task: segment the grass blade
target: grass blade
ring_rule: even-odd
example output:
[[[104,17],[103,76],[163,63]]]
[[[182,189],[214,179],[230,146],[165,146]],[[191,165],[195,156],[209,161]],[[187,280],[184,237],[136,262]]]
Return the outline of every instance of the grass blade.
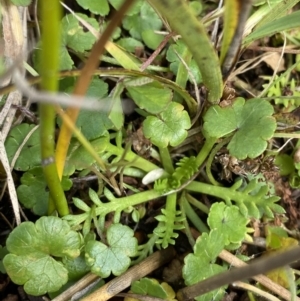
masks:
[[[210,103],[217,104],[221,97],[223,90],[223,82],[218,57],[214,49],[203,25],[192,13],[185,1],[181,0],[167,0],[163,1],[159,0],[149,0],[149,3],[155,7],[160,14],[167,18],[171,26],[177,33],[181,35],[183,40],[189,48],[200,69],[204,84],[208,90],[208,100]]]

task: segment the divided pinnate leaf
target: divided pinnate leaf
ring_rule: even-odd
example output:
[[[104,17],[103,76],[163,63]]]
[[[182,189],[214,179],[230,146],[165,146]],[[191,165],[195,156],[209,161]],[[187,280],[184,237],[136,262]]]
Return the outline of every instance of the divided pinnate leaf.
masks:
[[[183,142],[187,135],[187,131],[191,126],[191,122],[188,113],[184,109],[183,105],[176,103],[170,103],[166,110],[156,116],[148,116],[143,124],[143,130],[145,137],[149,139],[153,144],[159,147],[166,147],[170,144],[172,146],[176,146]]]
[[[43,217],[37,220],[35,224],[31,222],[25,222],[13,230],[9,236],[6,243],[7,248],[10,254],[6,255],[3,261],[5,267],[11,279],[16,283],[22,285],[27,293],[35,296],[57,291],[61,286],[67,282],[68,278],[68,272],[61,262],[56,261],[52,256],[59,257],[67,256],[75,259],[80,253],[81,242],[80,235],[76,232],[71,230],[67,222],[57,217],[49,216],[51,217]]]
[[[258,176],[249,182],[247,186],[243,187],[240,191],[241,193],[238,199],[235,199],[235,201],[240,208],[240,211],[243,204],[248,212],[247,215],[249,217],[258,219],[265,215],[270,218],[274,218],[273,212],[279,214],[285,214],[285,209],[276,203],[281,197],[275,196],[269,196],[269,188],[267,184],[259,185],[263,182],[258,183]],[[239,189],[243,181],[237,181],[232,187],[231,189]],[[237,186],[234,188],[235,184]]]
[[[243,98],[237,98],[234,103],[230,106],[222,108],[217,105],[210,107],[204,117],[205,122],[203,128],[206,136],[219,138],[229,134],[234,133],[232,139],[228,145],[228,149],[231,155],[241,160],[245,159],[246,157],[253,158],[257,157],[263,153],[267,146],[267,140],[273,136],[276,128],[276,120],[272,115],[274,111],[272,105],[268,102],[262,99],[251,99],[246,102]]]
[[[133,230],[126,226],[119,224],[114,224],[108,228],[107,232],[107,236],[108,246],[101,242],[95,241],[90,241],[86,244],[85,249],[85,256],[87,264],[91,267],[91,271],[99,276],[104,278],[109,277],[111,273],[116,276],[120,275],[127,270],[131,262],[130,257],[135,256],[137,252],[137,241],[135,237],[133,237]]]

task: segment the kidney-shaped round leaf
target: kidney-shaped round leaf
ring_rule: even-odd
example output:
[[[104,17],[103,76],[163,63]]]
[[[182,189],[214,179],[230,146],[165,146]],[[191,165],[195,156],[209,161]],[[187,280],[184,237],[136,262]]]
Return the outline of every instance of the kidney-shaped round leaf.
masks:
[[[194,254],[199,257],[203,258],[206,262],[207,263],[214,262],[219,254],[224,248],[223,230],[212,229],[209,234],[205,233],[204,233],[199,237],[198,238],[195,245],[194,246]]]
[[[62,264],[54,260],[51,256],[61,257],[66,256],[75,258],[80,255],[80,251],[81,241],[78,233],[71,230],[67,222],[57,217],[52,216],[50,217],[41,217],[35,224],[31,222],[25,222],[13,230],[9,236],[6,243],[7,248],[10,254],[6,255],[3,261],[5,267],[8,274],[13,281],[18,284],[23,284],[26,292],[33,295],[39,295],[48,292],[56,291],[68,280],[67,271]]]
[[[156,117],[154,116],[148,116],[143,124],[143,130],[145,137],[149,139],[155,145],[163,148],[168,146],[169,143],[172,146],[176,146],[183,142],[187,135],[187,129],[189,129],[191,125],[190,119],[188,113],[184,110],[182,104],[172,102],[166,109]]]
[[[155,279],[145,278],[143,278],[139,280],[132,283],[130,291],[135,294],[146,295],[148,295],[152,297],[157,297],[163,299],[170,300],[174,300],[175,296],[175,293],[173,289],[168,284],[164,282],[160,283]]]
[[[272,117],[273,111],[272,105],[268,102],[262,99],[251,99],[246,102],[243,98],[239,98],[232,104],[234,105],[222,108],[217,105],[210,107],[204,117],[204,124],[203,129],[206,136],[219,138],[231,133],[235,132],[228,146],[230,154],[241,160],[245,159],[247,157],[254,158],[262,154],[265,150],[267,146],[267,140],[272,137],[276,128],[276,121],[274,117]]]
[[[133,237],[133,230],[126,226],[119,224],[113,224],[107,231],[107,238],[109,246],[97,241],[90,241],[86,244],[85,251],[86,261],[88,265],[92,267],[91,270],[94,273],[104,278],[108,277],[112,272],[116,277],[126,271],[129,266],[131,261],[129,257],[135,256],[137,251],[137,241],[135,237]]]
[[[42,217],[35,222],[37,223],[27,222],[23,223],[12,231],[7,240],[6,245],[9,252],[18,255],[29,255],[35,252],[40,252],[58,257],[68,256],[74,258],[80,255],[80,237],[78,233],[71,230],[67,222],[57,217],[50,216],[48,217]]]
[[[194,254],[190,254],[185,257],[184,261],[185,263],[182,271],[184,280],[186,285],[191,285],[196,283],[220,273],[224,272],[227,268],[216,264],[209,264],[202,260],[202,258]],[[197,297],[196,300],[201,301],[215,300],[217,301],[221,300],[224,295],[224,287],[223,287],[208,293]]]
[[[92,13],[101,15],[102,16],[106,16],[109,12],[109,6],[107,0],[98,1],[90,0],[77,0],[77,3],[82,7],[91,11]]]
[[[162,86],[159,87],[156,83],[149,83],[144,85],[138,86],[127,86],[127,90],[134,101],[139,107],[139,108],[144,109],[148,112],[153,114],[157,114],[165,110],[167,106],[170,102],[172,97],[172,91],[169,89]]]
[[[83,53],[83,52],[91,49],[97,38],[89,31],[85,31],[83,27],[77,18],[71,14],[66,14],[61,22],[62,40],[62,44],[67,47],[71,48],[77,52]],[[98,31],[99,30],[99,26],[97,22],[94,18],[90,18],[83,14],[77,13],[76,15],[81,18],[88,23]]]
[[[75,139],[73,139],[70,144],[68,152],[67,160],[65,163],[64,172],[64,176],[68,176],[72,174],[77,170],[81,170],[89,167],[96,161],[92,155]],[[109,142],[109,136],[107,131],[103,136],[91,141],[91,145],[92,145],[94,149],[99,155],[104,152]]]
[[[221,202],[222,203],[214,203],[211,207],[210,212],[208,218],[208,224],[211,229],[217,229],[219,233],[221,230],[222,232],[225,245],[232,243],[238,243],[242,241],[246,234],[247,230],[246,226],[249,221],[242,214],[237,206],[231,205],[233,206],[228,206]]]
[[[21,151],[15,164],[14,168],[18,170],[25,171],[41,164],[40,146],[39,129],[36,129],[31,135],[25,144]],[[24,139],[28,136],[30,132],[34,127],[34,125],[31,125],[23,123],[23,124],[18,125],[11,130],[6,140],[5,145],[9,161],[11,162],[16,152],[20,146],[24,141]]]
[[[59,262],[58,262],[51,257],[43,253],[36,252],[31,254],[19,256],[12,254],[5,255],[4,262],[5,268],[13,282],[20,285],[24,284],[24,288],[27,293],[36,296],[42,295],[48,292],[54,292],[61,288],[61,286],[67,282],[68,278],[68,270]]]

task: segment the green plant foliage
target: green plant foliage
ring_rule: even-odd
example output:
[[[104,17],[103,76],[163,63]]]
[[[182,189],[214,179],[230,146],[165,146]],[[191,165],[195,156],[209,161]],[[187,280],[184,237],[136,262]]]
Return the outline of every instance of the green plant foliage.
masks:
[[[203,7],[202,1],[190,1],[189,3],[189,7],[190,7],[192,11],[195,16],[199,16],[202,13]]]
[[[10,0],[11,3],[17,6],[29,6],[31,4],[32,0]]]
[[[176,168],[171,176],[170,180],[169,181],[171,187],[175,189],[176,188],[177,188],[192,177],[198,170],[198,167],[196,163],[196,157],[192,156],[190,157],[185,157],[179,160],[176,164]]]
[[[89,31],[85,31],[82,26],[76,18],[76,17],[71,14],[67,14],[61,21],[62,37],[62,46],[60,56],[60,70],[67,70],[72,69],[74,63],[68,52],[67,47],[79,53],[83,53],[91,49],[96,40],[96,38]],[[91,25],[95,30],[99,31],[99,26],[97,22],[94,18],[89,18],[83,14],[76,14],[81,18]]]
[[[126,14],[128,16],[135,15],[133,14],[138,14],[140,10],[141,6],[143,3],[143,1],[141,0],[136,0],[135,2]],[[109,0],[110,4],[117,10],[118,10],[123,2],[123,0]]]
[[[172,175],[166,178],[160,179],[159,179],[155,182],[154,189],[158,191],[167,192],[167,191],[177,189],[187,181],[197,172],[198,168],[196,161],[196,157],[192,156],[190,157],[185,157],[179,160],[176,164],[177,166]]]
[[[64,257],[66,256],[74,258],[79,256],[81,243],[80,235],[76,232],[71,230],[66,221],[62,221],[60,218],[51,216],[52,217],[43,217],[37,220],[35,224],[31,222],[25,222],[13,230],[9,236],[6,243],[7,248],[10,254],[6,255],[3,262],[8,274],[13,281],[20,285],[24,285],[24,288],[27,293],[35,296],[56,291],[68,280],[68,272],[62,263],[55,260],[52,256],[57,257]]]
[[[135,294],[143,295],[147,295],[153,297],[161,298],[162,299],[171,300],[175,299],[175,293],[173,289],[168,284],[164,282],[160,284],[156,279],[144,278],[140,279],[142,280],[135,281],[132,283],[130,291]]]
[[[156,244],[158,244],[165,248],[170,244],[175,245],[175,240],[178,236],[178,233],[175,233],[174,230],[179,230],[184,229],[184,225],[182,223],[185,219],[186,218],[182,216],[180,211],[173,212],[169,210],[163,209],[161,209],[162,215],[159,215],[154,218],[159,221],[160,221],[159,225],[155,228],[153,232],[158,236],[158,241],[157,239]]]
[[[170,63],[170,70],[176,75],[178,71],[180,63],[181,65],[182,63],[178,56],[180,56],[185,62],[185,56],[187,55],[186,53],[188,50],[187,46],[180,40],[177,41],[177,42],[169,47],[166,58]],[[191,73],[192,73],[193,77],[196,81],[197,84],[201,83],[202,79],[200,71],[194,59],[191,59],[189,65],[188,63],[188,68]],[[188,79],[192,82],[191,78],[192,77],[188,76]]]
[[[222,233],[225,245],[232,243],[238,243],[242,241],[246,234],[247,230],[246,226],[249,221],[240,211],[239,207],[232,205],[233,206],[228,206],[223,203],[215,203],[211,206],[208,218],[208,224],[211,229],[216,229]]]
[[[295,189],[299,189],[300,187],[300,178],[298,173],[296,172],[295,172],[291,174],[289,178],[289,183],[291,187]]]
[[[201,281],[214,275],[222,272],[226,270],[226,268],[221,266],[214,263],[217,257],[221,251],[224,247],[224,242],[221,229],[215,229],[208,234],[204,233],[198,238],[194,247],[194,253],[186,256],[184,260],[183,275],[186,285],[191,285]],[[197,301],[201,301],[220,300],[223,298],[225,291],[224,291],[226,287],[223,287],[211,292],[196,298]]]
[[[44,176],[43,171],[41,167],[36,167],[24,173],[21,178],[21,184],[17,188],[17,193],[19,201],[28,209],[32,209],[34,213],[41,216],[47,213],[49,193],[46,189],[47,185]],[[70,189],[72,185],[72,181],[63,177],[62,184],[65,191]]]
[[[40,146],[39,129],[36,129],[32,134],[28,140],[25,144],[15,164],[14,169],[22,171],[26,171],[41,164]],[[34,125],[30,125],[25,123],[23,123],[14,127],[10,132],[6,140],[5,145],[9,161],[11,162],[21,144],[22,144],[29,133],[34,127]]]
[[[6,247],[2,247],[0,244],[0,273],[1,273],[5,274],[6,272],[5,268],[3,264],[3,258],[6,257],[4,256],[8,254],[8,251]]]
[[[203,128],[206,136],[219,138],[229,134],[234,133],[232,139],[228,145],[228,149],[231,155],[241,160],[247,157],[254,158],[262,154],[265,150],[267,146],[267,140],[273,136],[276,128],[276,120],[272,117],[273,111],[272,105],[267,101],[260,99],[251,99],[246,102],[243,98],[237,98],[233,104],[234,105],[222,108],[216,105],[209,108],[204,117],[205,122]]]
[[[76,281],[81,278],[90,271],[90,269],[87,265],[85,261],[85,257],[83,252],[81,255],[75,258],[63,257],[62,262],[64,265],[64,266],[68,271],[68,280],[71,281]]]
[[[241,189],[242,194],[238,200],[236,199],[237,204],[241,209],[241,204],[245,205],[249,213],[245,216],[253,217],[257,219],[261,218],[264,214],[270,218],[274,218],[273,212],[280,214],[286,213],[282,206],[275,203],[281,198],[274,196],[268,196],[269,190],[268,185],[261,185],[263,186],[258,185],[258,178],[256,177],[248,183],[249,184]],[[232,188],[234,187],[236,189],[240,188],[242,181],[240,181],[235,183]],[[240,212],[245,212],[245,208]]]
[[[171,90],[162,86],[162,85],[156,82],[152,82],[144,85],[134,86],[127,86],[127,91],[128,89],[129,94],[134,101],[139,107],[141,109],[143,109],[152,114],[158,114],[167,109],[167,107],[170,103],[173,95]]]
[[[106,134],[108,130],[113,128],[113,125],[111,121],[108,117],[107,112],[109,110],[110,106],[106,99],[101,99],[107,97],[108,93],[108,84],[106,83],[98,77],[94,77],[91,82],[87,91],[86,96],[96,98],[103,104],[103,110],[100,111],[82,110],[80,112],[76,122],[76,126],[80,129],[83,135],[89,140],[95,139],[100,137]],[[62,92],[68,93],[72,93],[75,83],[75,78],[66,78],[60,81],[60,88]],[[59,124],[61,124],[61,120],[59,118]]]
[[[137,250],[137,241],[133,234],[134,234],[133,230],[126,226],[119,224],[113,224],[108,228],[107,233],[107,238],[108,246],[100,242],[96,241],[90,241],[86,244],[85,249],[85,253],[86,263],[91,267],[91,271],[101,277],[106,278],[112,273],[116,276],[120,275],[127,270],[131,262],[130,257],[136,256]]]
[[[257,189],[258,185],[257,183],[258,179],[256,177],[247,184],[243,186],[243,179],[241,179],[236,182],[230,187],[221,187],[215,186],[208,184],[200,183],[195,181],[190,184],[185,188],[188,190],[203,193],[219,197],[219,198],[224,200],[228,206],[231,206],[233,200],[240,209],[241,214],[245,217],[250,218],[254,218],[258,219],[265,215],[270,218],[274,218],[274,213],[282,214],[286,212],[281,206],[275,203],[281,198],[274,196],[269,196],[269,189],[268,185],[262,185]]]
[[[82,25],[75,16],[71,14],[67,14],[62,18],[61,25],[61,46],[59,55],[60,59],[59,70],[69,70],[73,68],[74,62],[69,53],[69,49],[71,49],[75,52],[82,55],[87,51],[91,49],[96,40],[96,38],[93,34],[88,31],[84,30]],[[90,18],[83,14],[78,13],[76,15],[88,23],[97,31],[99,31],[99,24],[94,18]],[[33,57],[34,65],[37,70],[40,70],[39,62],[39,58],[41,51],[42,45],[39,45],[35,51]]]
[[[289,30],[294,28],[298,28],[300,25],[300,13],[299,11],[295,11],[295,12],[277,19],[276,22],[272,21],[265,24],[264,24],[255,30],[244,39],[244,45],[249,44],[253,41],[261,38],[273,35],[276,33],[283,31]]]
[[[300,106],[300,93],[297,89],[295,79],[289,79],[287,75],[283,75],[279,77],[276,75],[274,80],[270,77],[263,77],[268,80],[272,80],[272,84],[270,87],[269,84],[264,84],[263,87],[268,87],[267,97],[271,97],[275,96],[274,101],[276,105],[281,104],[290,111]],[[289,99],[279,97],[282,96],[282,91],[286,90],[286,89],[291,92],[293,96],[298,96],[298,99],[297,97]]]
[[[107,1],[107,0],[94,1],[92,0],[76,0],[79,5],[85,9],[90,11],[90,12],[94,14],[98,14],[102,16],[106,16],[109,12],[109,5]]]
[[[162,148],[166,147],[170,144],[172,146],[176,146],[183,142],[187,135],[187,131],[191,126],[190,118],[187,112],[185,111],[183,106],[177,103],[170,103],[166,110],[156,116],[148,116],[143,124],[143,130],[145,137],[149,139],[155,145]]]
[[[61,21],[62,31],[62,43],[65,47],[69,47],[77,52],[82,53],[86,51],[91,49],[96,40],[93,34],[88,31],[85,31],[82,26],[78,20],[75,16],[71,14],[67,14]],[[76,14],[81,18],[88,23],[97,30],[99,30],[99,26],[94,18],[90,18],[83,14]]]
[[[76,170],[81,170],[89,167],[96,161],[93,157],[76,139],[72,139],[71,142],[68,153],[67,158],[64,169],[64,176],[72,175]],[[109,142],[109,138],[108,133],[104,136],[91,141],[91,144],[97,152],[99,154],[103,153],[106,149]]]
[[[297,189],[299,189],[300,187],[300,163],[294,163],[295,171],[290,174],[289,178],[289,182],[292,188]]]
[[[290,156],[286,154],[279,154],[278,156],[277,154],[275,161],[275,165],[279,167],[280,171],[280,175],[285,176],[286,176],[290,174],[295,170],[293,158]]]
[[[90,189],[89,190],[89,195],[90,199],[93,203],[93,204],[90,208],[85,202],[78,198],[73,198],[73,204],[79,209],[84,212],[85,213],[83,213],[79,215],[69,215],[64,217],[65,220],[67,220],[70,226],[75,227],[81,229],[82,227],[82,232],[85,239],[86,241],[87,239],[91,233],[92,223],[92,221],[94,221],[96,217],[95,211],[95,207],[99,206],[97,207],[103,206],[103,204],[100,200],[97,194],[94,190]],[[97,226],[102,230],[104,230],[104,218],[101,219],[101,222],[96,220]],[[83,226],[81,227],[80,223],[83,223]]]
[[[144,47],[143,43],[133,38],[129,37],[125,38],[122,38],[120,39],[115,43],[130,52],[134,54],[137,49],[143,50],[144,48]]]
[[[238,98],[228,107],[218,107],[223,88],[219,59],[204,26],[198,18],[202,9],[202,1],[168,0],[137,0],[122,20],[122,30],[117,28],[103,60],[108,63],[118,65],[126,69],[101,68],[91,82],[86,95],[97,99],[104,109],[96,111],[80,110],[76,125],[103,161],[100,167],[96,165],[96,161],[75,137],[71,140],[64,171],[65,176],[73,175],[76,171],[85,174],[90,170],[100,168],[111,181],[111,186],[118,192],[113,179],[120,181],[120,190],[124,190],[124,196],[118,197],[103,179],[99,179],[99,194],[90,188],[88,200],[76,197],[72,199],[72,206],[78,214],[69,214],[60,219],[56,217],[43,217],[34,224],[30,222],[23,223],[12,232],[7,241],[8,255],[1,261],[6,250],[0,246],[0,271],[8,274],[14,282],[24,286],[27,293],[34,295],[56,292],[82,277],[90,271],[104,278],[123,274],[130,265],[152,253],[155,245],[160,248],[167,248],[169,244],[175,244],[180,230],[188,226],[188,219],[202,234],[194,245],[194,253],[185,257],[183,276],[186,284],[191,285],[227,269],[215,262],[222,249],[236,250],[244,239],[250,239],[251,229],[246,227],[251,218],[274,218],[274,213],[285,213],[284,209],[276,203],[280,198],[273,196],[274,188],[268,185],[262,174],[252,176],[248,175],[228,188],[195,181],[194,176],[220,138],[226,137],[218,146],[228,144],[230,154],[240,160],[257,157],[264,152],[276,129],[276,121],[273,117],[273,105],[262,99],[249,99]],[[20,202],[36,214],[46,214],[48,194],[41,168],[39,131],[35,131],[26,143],[16,163],[16,169],[24,171],[17,191]],[[73,69],[75,64],[69,52],[83,62],[97,39],[71,13],[60,20],[62,28],[60,53],[62,69]],[[195,149],[180,150],[180,156],[189,155],[177,161],[168,150],[169,146],[177,146],[186,141],[192,118],[196,116],[198,104],[186,88],[188,80],[194,84],[194,80],[207,88],[207,101],[211,104],[199,124],[203,124],[203,133],[206,139],[198,154],[194,154]],[[143,134],[155,146],[143,157],[131,150],[128,141],[124,136],[124,116],[121,102],[125,95],[134,101],[143,120]],[[138,246],[132,229],[119,223],[124,211],[136,223],[147,214],[143,203],[166,196],[165,206],[156,218],[158,224],[144,245]],[[79,5],[90,12],[91,18],[81,14],[76,15],[87,22],[98,32],[102,33],[109,22],[98,16],[110,16],[113,10],[118,9],[124,0],[76,0]],[[149,53],[140,55],[137,50],[156,49],[165,36],[158,33],[163,27],[164,21],[175,32],[181,36],[181,40],[173,41],[160,52],[154,64],[148,67],[146,73],[138,71],[143,60]],[[145,278],[133,283],[131,289],[135,293],[173,300],[176,295],[171,288],[154,280]],[[11,131],[5,145],[10,161],[33,125],[22,124]],[[278,163],[282,168],[282,174],[289,175],[296,188],[300,186],[300,163],[295,165],[290,156],[282,158],[279,154]],[[268,96],[279,97],[284,86],[296,93],[296,82],[283,76],[275,79]],[[276,32],[277,28],[263,20],[248,37],[249,41],[266,32]],[[221,300],[226,292],[224,287],[195,299],[203,301]],[[68,77],[60,80],[60,91],[71,94],[77,78]],[[144,185],[149,189],[141,188],[122,180],[123,174],[132,177],[142,177],[147,173]],[[215,203],[209,208],[191,193],[210,195],[224,202]],[[265,1],[264,8],[270,4],[271,15],[265,18],[276,18],[275,10],[278,0]],[[275,102],[289,107],[298,105],[297,100],[282,102]],[[175,82],[162,76],[163,71],[166,77],[170,70],[176,77]],[[113,223],[106,230],[105,223],[109,213]],[[63,180],[62,185],[68,189],[71,184],[71,180]],[[282,17],[280,27],[290,27]],[[203,214],[208,214],[207,224],[201,220]],[[105,237],[106,241],[95,241],[98,236]],[[152,190],[149,184],[155,180],[159,177]],[[292,13],[293,25],[299,22]],[[200,217],[193,207],[203,211]],[[138,135],[132,137],[133,143],[139,139]],[[194,244],[193,240],[187,230],[190,243]],[[107,84],[99,77],[107,77]],[[135,53],[138,57],[125,52]]]
[[[221,229],[219,228],[217,229],[212,229],[209,233],[204,233],[198,238],[194,247],[194,253],[195,255],[204,259],[209,263],[214,263],[217,257],[224,248],[225,244],[225,240]]]
[[[145,1],[143,1],[140,6],[140,10],[135,13],[131,12],[131,14],[126,16],[122,21],[123,27],[128,30],[132,38],[137,40],[142,41],[150,48],[155,50],[163,38],[154,32],[161,29],[162,25],[162,21],[151,6]]]

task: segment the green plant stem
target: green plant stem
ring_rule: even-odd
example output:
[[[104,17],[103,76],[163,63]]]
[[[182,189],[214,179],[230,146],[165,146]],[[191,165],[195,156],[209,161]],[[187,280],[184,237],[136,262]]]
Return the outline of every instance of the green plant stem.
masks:
[[[204,144],[197,156],[196,159],[196,164],[199,168],[200,167],[208,156],[213,147],[217,140],[217,138],[212,137],[210,137],[206,139]]]
[[[197,208],[206,214],[210,213],[209,212],[209,208],[201,202],[196,199],[192,196],[190,194],[186,193],[186,197],[187,201],[195,207]]]
[[[41,75],[41,88],[48,91],[57,91],[58,85],[58,79],[57,75],[59,63],[60,35],[61,6],[59,0],[43,0],[41,3],[42,36],[41,67],[39,71]],[[41,157],[42,157],[44,175],[50,192],[48,211],[50,215],[55,208],[61,216],[69,214],[69,211],[66,199],[58,175],[54,159],[55,155],[54,153],[55,113],[54,106],[47,104],[40,104],[39,108],[40,122]]]
[[[273,137],[280,138],[291,138],[300,139],[300,134],[297,132],[293,132],[295,133],[275,133],[274,132]]]
[[[120,212],[129,207],[144,203],[145,202],[152,200],[161,196],[161,193],[158,192],[154,190],[149,190],[147,191],[138,193],[133,195],[120,198],[117,198],[115,202],[104,203],[101,207],[97,207],[95,211],[97,216],[101,215],[104,216],[111,212],[120,211]]]
[[[165,208],[167,212],[172,212],[172,217],[173,215],[175,220],[176,212],[176,205],[177,197],[177,193],[173,193],[168,195],[167,194],[166,201],[166,206]]]
[[[195,240],[192,234],[187,218],[185,210],[183,206],[183,199],[184,195],[183,193],[179,201],[179,202],[181,213],[184,218],[183,222],[184,228],[185,233],[191,246],[194,247],[195,243]]]
[[[125,153],[125,155],[124,159],[130,162],[130,166],[136,167],[146,172],[146,173],[159,168],[158,166],[143,158],[134,153],[134,152],[130,150]],[[123,155],[125,151],[123,148],[119,148],[114,145],[109,143],[106,149],[106,151],[107,151],[112,154],[117,156],[121,156]]]
[[[174,171],[173,163],[171,158],[170,153],[167,147],[165,148],[159,148],[159,151],[161,160],[163,167],[167,173],[172,174]]]
[[[265,202],[266,199],[261,198],[260,197],[258,201],[258,196],[249,194],[247,192],[241,191],[237,191],[235,187],[234,188],[235,185],[229,188],[225,187],[214,186],[209,184],[194,181],[185,187],[186,190],[210,195],[220,198],[224,200],[229,204],[231,200],[235,201],[236,203],[249,202],[254,202],[255,204],[259,204],[263,202]],[[269,198],[274,198],[274,202],[280,198],[273,196]]]
[[[185,196],[182,199],[182,204],[184,211],[186,215],[199,232],[204,233],[209,233],[209,229],[208,228],[205,224],[199,217],[196,213],[192,208],[187,200]]]
[[[121,212],[129,207],[141,204],[157,198],[162,196],[162,194],[152,189],[147,191],[141,192],[128,196],[119,198],[115,198],[113,194],[107,189],[103,191],[105,195],[109,201],[108,203],[103,203],[95,209],[95,216],[99,217],[99,222],[101,230],[103,225],[104,227],[105,217],[108,213],[114,212],[120,214]],[[86,212],[76,215],[69,215],[65,218],[73,225],[78,225],[84,222],[89,216],[90,212]]]
[[[218,143],[210,153],[206,163],[206,173],[208,178],[213,185],[218,186],[223,186],[223,185],[216,181],[213,176],[211,170],[211,166],[214,158],[217,153],[223,146],[229,142],[232,137],[227,137],[229,138],[225,138],[222,142]]]

